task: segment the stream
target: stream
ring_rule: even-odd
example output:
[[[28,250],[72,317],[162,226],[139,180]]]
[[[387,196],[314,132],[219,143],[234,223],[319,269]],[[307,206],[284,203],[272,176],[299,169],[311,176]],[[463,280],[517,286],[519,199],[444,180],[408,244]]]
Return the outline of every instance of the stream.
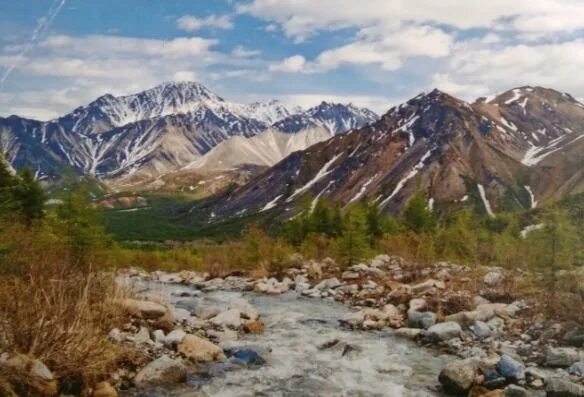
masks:
[[[224,306],[231,300],[242,297],[247,300],[258,310],[265,325],[265,332],[260,335],[243,335],[239,340],[220,344],[224,348],[251,348],[258,352],[266,361],[265,365],[253,367],[241,367],[225,369],[225,365],[215,364],[208,369],[209,376],[190,375],[185,385],[169,388],[159,388],[130,394],[134,396],[155,397],[171,396],[188,397],[211,396],[227,397],[238,396],[280,396],[284,397],[317,396],[413,396],[417,397],[442,396],[438,387],[438,373],[449,357],[418,347],[415,343],[393,336],[390,331],[382,332],[355,331],[343,328],[338,321],[351,312],[350,308],[334,301],[302,298],[293,293],[276,296],[271,296],[230,291],[217,291],[205,293],[192,297],[180,297],[182,292],[194,291],[192,287],[169,284],[143,284],[142,289],[167,295],[174,306],[191,310],[199,305],[212,306]]]

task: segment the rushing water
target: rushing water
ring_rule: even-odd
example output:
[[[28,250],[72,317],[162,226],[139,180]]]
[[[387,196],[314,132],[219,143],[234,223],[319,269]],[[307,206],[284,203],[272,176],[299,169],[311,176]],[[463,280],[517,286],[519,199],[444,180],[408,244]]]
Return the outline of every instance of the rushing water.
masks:
[[[151,397],[168,396],[192,397],[205,396],[280,396],[284,397],[301,396],[439,396],[437,378],[440,368],[448,358],[419,347],[409,341],[392,336],[390,332],[365,332],[348,330],[341,327],[338,322],[351,311],[347,306],[331,301],[301,298],[292,293],[279,296],[270,296],[224,291],[205,293],[198,297],[178,298],[176,293],[189,288],[178,286],[163,286],[162,292],[174,291],[171,302],[180,307],[195,307],[200,305],[221,306],[236,298],[244,297],[258,310],[265,325],[265,332],[261,335],[247,335],[235,342],[231,342],[225,347],[250,347],[259,352],[266,361],[265,365],[253,368],[240,367],[235,369],[223,370],[224,366],[217,364],[209,369],[210,376],[190,376],[186,385],[170,389],[159,389],[138,393],[138,395]],[[337,341],[334,346],[323,348],[323,345],[330,345]]]

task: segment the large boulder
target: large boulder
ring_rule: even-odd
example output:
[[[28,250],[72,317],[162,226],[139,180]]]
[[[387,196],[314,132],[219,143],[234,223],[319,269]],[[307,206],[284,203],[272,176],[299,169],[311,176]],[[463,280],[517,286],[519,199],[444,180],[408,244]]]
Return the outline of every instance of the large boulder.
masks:
[[[326,279],[321,281],[321,282],[314,286],[314,289],[320,290],[333,289],[339,287],[341,284],[337,278],[333,276],[333,278]]]
[[[584,329],[580,328],[582,329],[574,329],[569,331],[563,336],[563,340],[568,344],[572,346],[584,346]]]
[[[465,395],[473,385],[478,368],[478,364],[477,360],[471,358],[462,360],[453,361],[447,364],[443,370],[439,373],[439,381],[446,392],[455,395]]]
[[[483,278],[483,282],[489,287],[493,287],[497,286],[503,282],[505,277],[503,273],[499,270],[498,269],[496,270],[492,270],[485,274]]]
[[[162,304],[151,301],[134,299],[126,298],[128,299],[121,299],[116,301],[121,307],[132,315],[137,317],[141,317],[147,319],[158,319],[168,314],[169,312],[168,308]]]
[[[140,370],[134,379],[136,386],[140,388],[144,388],[157,385],[177,383],[185,379],[186,375],[186,367],[181,362],[167,356],[163,356],[147,364],[142,370]]]
[[[195,335],[187,335],[177,347],[177,351],[185,357],[192,361],[202,363],[225,359],[225,357],[222,349],[211,342]]]
[[[584,397],[584,386],[571,382],[568,380],[561,378],[553,377],[555,378],[549,378],[546,383],[546,397]]]
[[[565,347],[548,347],[546,351],[545,360],[545,365],[551,367],[560,367],[564,368],[568,367],[577,362],[584,359],[584,354],[575,348]]]
[[[433,325],[427,329],[427,338],[433,341],[444,341],[449,340],[455,338],[459,338],[462,331],[462,329],[458,323],[454,322],[444,322]]]

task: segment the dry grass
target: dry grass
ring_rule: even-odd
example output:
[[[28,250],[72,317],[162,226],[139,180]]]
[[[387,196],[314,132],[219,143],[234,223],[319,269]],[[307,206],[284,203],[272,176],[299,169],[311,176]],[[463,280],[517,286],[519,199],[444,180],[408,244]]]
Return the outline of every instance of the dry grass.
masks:
[[[123,320],[122,314],[116,306],[108,303],[118,294],[112,274],[91,271],[99,255],[88,255],[89,267],[79,267],[69,262],[68,249],[62,238],[47,227],[41,226],[33,230],[27,230],[15,224],[5,229],[0,237],[11,236],[0,266],[3,272],[0,278],[0,352],[19,353],[38,359],[48,366],[61,383],[83,388],[101,379],[116,366],[116,362],[123,354],[122,350],[108,341],[107,334],[112,328],[120,325]],[[34,389],[25,377],[5,373],[5,378],[18,381],[14,385],[20,395],[36,395]]]

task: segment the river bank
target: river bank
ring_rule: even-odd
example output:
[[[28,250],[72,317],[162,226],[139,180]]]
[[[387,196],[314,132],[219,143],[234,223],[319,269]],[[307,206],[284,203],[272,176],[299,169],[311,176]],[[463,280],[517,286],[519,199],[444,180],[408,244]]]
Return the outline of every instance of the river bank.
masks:
[[[582,331],[575,324],[546,322],[534,317],[532,303],[525,301],[500,302],[509,299],[508,279],[515,276],[498,269],[483,269],[475,296],[463,283],[476,283],[477,275],[467,267],[444,263],[423,269],[415,268],[399,258],[379,256],[371,261],[342,271],[331,261],[301,261],[278,277],[249,277],[241,275],[212,278],[208,275],[192,272],[170,273],[158,272],[148,273],[133,269],[120,272],[120,281],[136,290],[139,298],[161,303],[159,317],[147,319],[152,313],[136,311],[135,321],[124,330],[114,330],[111,336],[121,343],[146,346],[151,363],[133,373],[120,373],[117,377],[126,389],[170,382],[164,377],[141,383],[156,362],[180,369],[181,379],[170,379],[183,384],[185,395],[217,395],[230,384],[242,384],[241,395],[252,394],[253,386],[236,380],[241,373],[232,369],[250,365],[254,368],[253,385],[270,390],[276,383],[280,393],[308,388],[306,372],[316,376],[320,367],[328,370],[319,375],[325,382],[314,381],[314,390],[322,390],[322,395],[336,395],[339,390],[361,392],[370,395],[436,395],[443,393],[455,395],[553,395],[579,396],[582,391]],[[269,371],[279,367],[272,355],[298,350],[298,346],[310,346],[299,356],[288,353],[288,372],[281,372],[270,381]],[[368,370],[355,377],[341,375],[342,382],[328,382],[333,374],[342,374],[344,361],[357,363],[356,368]],[[422,371],[426,377],[411,380],[409,389],[403,373],[418,373],[419,362],[434,363]],[[307,361],[307,356],[322,363],[299,374],[290,369]],[[411,352],[396,361],[390,352],[401,349]],[[403,366],[402,370],[382,367],[387,362]],[[283,335],[281,327],[288,328],[293,337]],[[352,389],[352,385],[366,385],[369,389]],[[225,294],[235,294],[230,304]],[[390,387],[396,387],[394,394],[386,394]],[[361,343],[364,347],[351,340],[365,338]],[[293,313],[301,313],[305,318],[295,317]],[[353,361],[346,359],[347,355],[357,357]],[[197,335],[202,340],[194,340],[190,335]],[[295,345],[284,344],[290,338]]]

